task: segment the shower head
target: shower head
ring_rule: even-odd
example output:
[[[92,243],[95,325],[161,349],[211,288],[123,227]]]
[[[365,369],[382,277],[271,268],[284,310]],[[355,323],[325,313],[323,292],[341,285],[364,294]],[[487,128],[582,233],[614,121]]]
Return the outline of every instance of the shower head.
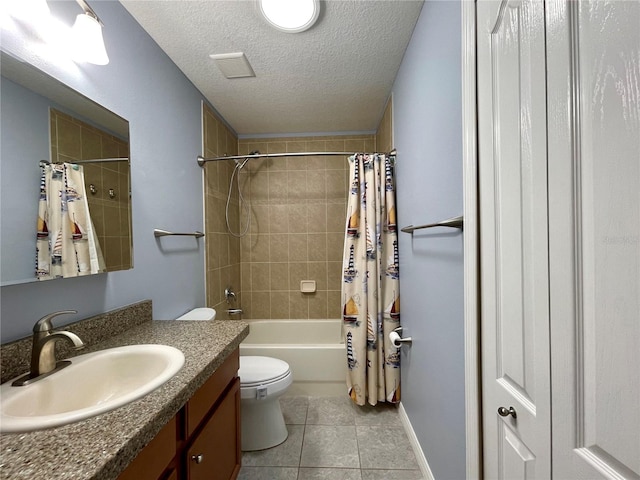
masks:
[[[250,152],[248,157],[245,157],[244,160],[235,160],[236,164],[236,168],[240,171],[251,158],[250,156],[256,155],[260,154],[260,152],[256,150],[251,152]]]

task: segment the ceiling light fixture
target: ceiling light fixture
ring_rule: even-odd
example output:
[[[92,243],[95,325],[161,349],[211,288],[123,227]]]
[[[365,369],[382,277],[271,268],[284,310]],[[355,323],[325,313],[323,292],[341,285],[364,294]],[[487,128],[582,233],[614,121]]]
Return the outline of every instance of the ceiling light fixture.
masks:
[[[312,27],[317,20],[320,12],[320,5],[319,0],[258,0],[259,9],[261,13],[270,25],[279,30],[288,33],[297,33],[302,32]]]
[[[92,8],[87,4],[85,0],[76,0],[78,4],[82,7],[84,13],[78,15],[71,31],[71,40],[74,51],[74,59],[78,61],[83,61],[98,65],[105,65],[109,63],[109,59],[106,50],[103,37],[102,30],[103,25],[99,18]]]
[[[50,15],[50,10],[46,1],[47,0],[33,0],[29,1],[23,0],[6,0],[3,6],[6,11],[13,17],[21,21],[33,24],[38,24],[48,19]]]

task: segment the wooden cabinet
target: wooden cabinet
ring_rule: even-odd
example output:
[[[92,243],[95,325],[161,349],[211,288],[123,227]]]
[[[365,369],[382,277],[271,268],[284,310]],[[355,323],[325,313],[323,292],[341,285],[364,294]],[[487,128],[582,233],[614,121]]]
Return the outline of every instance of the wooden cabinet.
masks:
[[[239,420],[240,382],[237,378],[233,383],[231,389],[227,391],[215,409],[209,420],[205,422],[198,434],[194,438],[186,452],[186,463],[187,479],[192,480],[221,480],[236,479],[240,469],[240,446],[236,440],[239,436],[240,427]]]
[[[190,399],[184,409],[186,418],[186,436],[191,437],[205,418],[211,411],[212,407],[222,399],[222,396],[229,387],[231,383],[237,376],[239,368],[239,351],[235,350],[194,395]]]
[[[127,480],[156,479],[165,478],[167,474],[171,472],[173,466],[171,465],[175,458],[177,451],[177,417],[173,417],[169,422],[157,435],[138,455],[135,459],[119,477],[119,480]]]
[[[177,414],[141,452],[120,476],[120,480],[235,480],[239,472],[241,459],[240,440],[240,380],[237,375],[239,367],[239,350],[236,349],[193,396]]]

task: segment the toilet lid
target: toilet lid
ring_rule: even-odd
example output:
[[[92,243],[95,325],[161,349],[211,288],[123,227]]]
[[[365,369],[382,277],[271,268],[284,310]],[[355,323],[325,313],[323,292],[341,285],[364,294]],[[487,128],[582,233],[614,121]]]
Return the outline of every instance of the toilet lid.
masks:
[[[239,377],[240,375],[241,386],[249,386],[260,385],[277,381],[287,376],[290,372],[289,365],[284,361],[275,358],[260,356],[244,356],[240,355],[240,360]]]

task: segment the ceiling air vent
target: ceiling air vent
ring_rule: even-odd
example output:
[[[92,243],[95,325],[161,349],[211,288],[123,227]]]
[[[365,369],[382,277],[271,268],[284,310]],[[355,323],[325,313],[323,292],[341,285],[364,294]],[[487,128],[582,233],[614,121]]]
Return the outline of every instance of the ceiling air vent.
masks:
[[[217,65],[225,77],[229,79],[249,77],[255,77],[255,74],[250,64],[243,52],[236,52],[238,53],[215,54],[208,55],[215,60]]]

